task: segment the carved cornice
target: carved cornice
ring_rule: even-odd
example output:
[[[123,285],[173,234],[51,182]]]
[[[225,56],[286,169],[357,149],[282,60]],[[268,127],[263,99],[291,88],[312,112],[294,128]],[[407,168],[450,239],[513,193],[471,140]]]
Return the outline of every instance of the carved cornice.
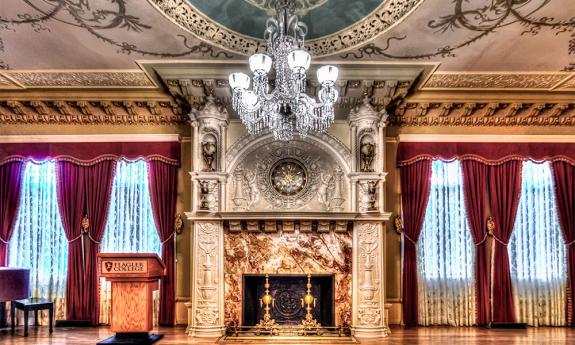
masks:
[[[11,124],[84,124],[88,125],[99,124],[124,125],[176,125],[188,123],[188,118],[176,103],[165,101],[133,100],[124,101],[112,100],[33,100],[29,101],[13,100],[0,100],[0,123],[4,125]]]
[[[390,125],[400,127],[417,126],[575,126],[575,101],[555,102],[534,102],[522,101],[480,102],[414,102],[409,100],[396,107],[394,112],[389,118]]]

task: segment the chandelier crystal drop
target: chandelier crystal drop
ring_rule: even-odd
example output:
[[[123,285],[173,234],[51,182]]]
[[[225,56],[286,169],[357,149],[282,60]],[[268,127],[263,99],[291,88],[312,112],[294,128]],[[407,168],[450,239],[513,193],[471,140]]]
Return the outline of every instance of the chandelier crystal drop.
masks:
[[[310,131],[323,132],[334,122],[334,106],[339,94],[335,86],[339,68],[329,65],[321,67],[317,70],[317,78],[321,86],[318,96],[319,101],[306,94],[306,73],[311,63],[311,56],[305,49],[304,45],[307,27],[294,13],[295,5],[293,0],[276,0],[276,17],[267,19],[264,35],[267,43],[267,54],[255,53],[249,59],[249,65],[253,75],[252,79],[244,73],[232,73],[229,77],[229,84],[232,90],[232,107],[238,114],[250,134],[256,134],[267,128],[272,131],[276,140],[290,141],[296,133],[303,139]],[[273,69],[275,73],[274,87],[271,89],[268,73]]]

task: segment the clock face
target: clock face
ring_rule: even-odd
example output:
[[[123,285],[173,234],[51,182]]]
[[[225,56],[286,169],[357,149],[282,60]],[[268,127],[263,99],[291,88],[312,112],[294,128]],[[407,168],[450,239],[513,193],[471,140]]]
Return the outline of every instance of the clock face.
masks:
[[[276,191],[282,195],[288,196],[292,196],[297,194],[303,190],[307,183],[307,173],[302,163],[294,159],[282,159],[273,165],[270,171],[270,180],[271,184]]]

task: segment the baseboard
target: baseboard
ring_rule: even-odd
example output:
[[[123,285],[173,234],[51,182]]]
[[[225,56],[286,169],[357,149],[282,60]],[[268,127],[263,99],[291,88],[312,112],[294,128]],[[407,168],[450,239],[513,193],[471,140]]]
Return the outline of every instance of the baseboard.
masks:
[[[92,327],[91,321],[87,320],[56,320],[55,325],[57,327]]]
[[[525,323],[509,323],[497,322],[495,323],[491,323],[488,327],[488,328],[507,329],[527,329],[529,324]]]

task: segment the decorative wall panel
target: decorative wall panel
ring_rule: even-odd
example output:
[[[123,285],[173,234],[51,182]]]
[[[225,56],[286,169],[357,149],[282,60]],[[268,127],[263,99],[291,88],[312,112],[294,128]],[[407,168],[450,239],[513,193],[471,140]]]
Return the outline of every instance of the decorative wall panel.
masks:
[[[242,322],[241,317],[242,273],[263,274],[267,273],[272,274],[280,273],[285,274],[335,274],[335,325],[351,324],[351,300],[352,236],[348,233],[273,233],[226,232],[224,237],[225,247],[224,251],[225,307],[225,325],[235,324],[239,326]]]

